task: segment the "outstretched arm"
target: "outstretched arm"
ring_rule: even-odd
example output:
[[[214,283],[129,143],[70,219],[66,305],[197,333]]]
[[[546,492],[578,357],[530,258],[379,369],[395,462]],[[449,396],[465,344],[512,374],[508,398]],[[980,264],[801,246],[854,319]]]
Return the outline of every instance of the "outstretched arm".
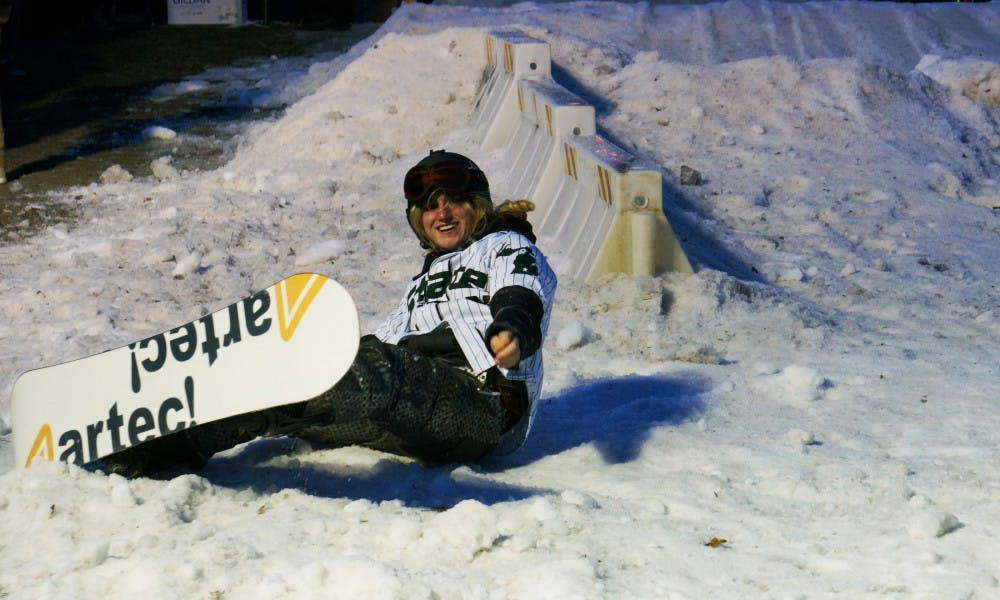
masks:
[[[498,366],[509,369],[515,367],[521,359],[529,357],[539,349],[542,340],[541,325],[544,310],[542,302],[536,293],[527,288],[519,286],[508,286],[499,290],[489,302],[494,321],[486,330],[486,340]]]

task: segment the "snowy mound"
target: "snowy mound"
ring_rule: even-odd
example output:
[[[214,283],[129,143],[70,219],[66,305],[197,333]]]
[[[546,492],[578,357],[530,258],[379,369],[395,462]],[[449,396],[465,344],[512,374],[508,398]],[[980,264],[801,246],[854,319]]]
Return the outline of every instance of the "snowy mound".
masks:
[[[8,434],[0,439],[0,596],[34,597],[517,598],[991,597],[997,594],[1000,560],[996,405],[1000,359],[1000,105],[1000,4],[730,1],[701,4],[554,2],[407,5],[345,57],[263,64],[249,101],[296,100],[285,112],[246,131],[234,160],[217,171],[191,173],[162,162],[160,177],[142,178],[110,168],[98,183],[52,195],[77,210],[76,217],[1,249],[5,287],[0,310],[0,419],[9,424],[9,391],[18,372],[119,346],[191,319],[307,268],[331,275],[353,293],[369,332],[421,265],[420,249],[402,218],[401,175],[432,146],[466,151],[486,168],[498,197],[513,179],[499,153],[481,151],[466,129],[480,76],[483,30],[515,26],[550,43],[559,81],[596,105],[601,134],[663,168],[666,212],[699,272],[638,279],[610,277],[590,286],[562,277],[546,351],[546,383],[535,429],[519,454],[482,465],[433,468],[363,449],[314,447],[291,439],[258,440],[226,452],[199,474],[131,481],[63,465],[13,466]],[[212,76],[157,89],[164,96],[197,92]],[[684,165],[703,174],[701,185],[680,184]]]

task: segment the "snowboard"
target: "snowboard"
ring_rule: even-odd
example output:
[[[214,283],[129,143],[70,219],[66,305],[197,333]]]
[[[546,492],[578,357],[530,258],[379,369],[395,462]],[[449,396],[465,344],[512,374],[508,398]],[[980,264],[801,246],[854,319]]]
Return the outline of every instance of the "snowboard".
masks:
[[[359,344],[358,312],[350,295],[340,284],[320,274],[299,273],[198,319],[125,346],[69,362],[25,372],[14,382],[11,401],[15,463],[27,468],[42,461],[58,461],[82,465],[133,446],[201,424],[247,412],[308,400],[327,390],[345,374],[354,360]]]

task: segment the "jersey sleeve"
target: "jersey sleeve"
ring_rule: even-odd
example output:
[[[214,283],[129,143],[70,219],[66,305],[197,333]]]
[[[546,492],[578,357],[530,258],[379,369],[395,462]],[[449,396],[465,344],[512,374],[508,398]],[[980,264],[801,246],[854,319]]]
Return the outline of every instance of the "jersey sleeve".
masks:
[[[490,268],[489,291],[492,298],[503,288],[513,286],[529,289],[536,294],[545,306],[550,306],[556,283],[556,277],[543,256],[529,240],[520,234],[508,233],[504,235],[497,235],[491,244],[492,255]]]

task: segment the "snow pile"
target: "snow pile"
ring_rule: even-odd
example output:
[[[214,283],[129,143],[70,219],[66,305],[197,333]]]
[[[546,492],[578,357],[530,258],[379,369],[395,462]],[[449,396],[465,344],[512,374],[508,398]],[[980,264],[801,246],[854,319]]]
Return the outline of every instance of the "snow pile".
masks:
[[[406,169],[432,146],[467,152],[488,170],[498,199],[517,173],[504,173],[500,154],[480,151],[467,127],[480,75],[484,29],[515,26],[550,43],[559,81],[596,105],[601,133],[664,168],[666,211],[699,273],[634,279],[611,276],[591,285],[562,278],[547,348],[547,377],[537,425],[520,453],[484,464],[433,468],[358,448],[331,449],[283,438],[255,441],[218,456],[199,474],[133,482],[64,465],[14,466],[6,434],[0,455],[0,596],[34,597],[513,598],[695,598],[702,597],[983,598],[998,595],[1000,493],[995,416],[1000,389],[1000,109],[998,99],[1000,9],[995,4],[787,3],[744,0],[705,4],[555,2],[407,5],[377,32],[341,57],[304,57],[208,74],[158,89],[156,94],[202,93],[222,79],[252,81],[242,102],[295,102],[282,115],[243,132],[237,157],[218,171],[190,172],[163,161],[156,177],[144,179],[110,167],[98,184],[54,193],[80,216],[0,250],[6,301],[0,305],[0,419],[9,424],[9,392],[17,373],[119,345],[186,322],[296,271],[315,270],[334,276],[356,297],[366,332],[390,309],[421,262],[417,244],[402,218],[399,184]],[[701,173],[701,182],[679,178],[683,166]],[[559,247],[541,244],[559,265]]]

